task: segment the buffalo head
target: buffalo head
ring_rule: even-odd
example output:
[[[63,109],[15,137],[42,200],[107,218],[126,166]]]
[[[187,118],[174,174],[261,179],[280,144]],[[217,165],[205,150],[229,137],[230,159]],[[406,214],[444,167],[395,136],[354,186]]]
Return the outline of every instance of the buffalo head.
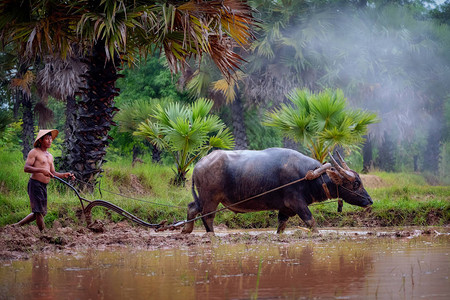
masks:
[[[333,168],[327,169],[326,172],[328,176],[334,184],[336,184],[338,188],[339,197],[350,204],[365,207],[374,203],[371,198],[365,189],[358,173],[350,169],[341,156],[337,151],[339,160],[341,165],[338,164],[331,154],[329,155],[332,162]]]

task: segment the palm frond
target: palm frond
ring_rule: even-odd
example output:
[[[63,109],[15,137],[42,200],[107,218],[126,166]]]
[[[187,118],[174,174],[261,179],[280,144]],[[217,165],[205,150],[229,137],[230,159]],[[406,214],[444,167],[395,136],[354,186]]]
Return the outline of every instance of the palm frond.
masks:
[[[209,146],[214,148],[229,149],[233,149],[235,144],[234,142],[234,138],[232,134],[227,127],[225,129],[218,130],[220,131],[215,135],[210,137],[209,140]]]
[[[225,78],[220,79],[212,83],[212,88],[214,92],[218,92],[222,94],[225,98],[226,102],[228,104],[232,102],[236,99],[237,91],[239,87],[239,81],[243,81],[248,76],[241,71],[237,71],[233,77],[229,79]]]
[[[137,136],[141,136],[146,138],[154,145],[159,149],[165,149],[168,147],[168,143],[165,139],[164,137],[163,127],[162,127],[157,123],[152,122],[149,120],[145,120],[147,121],[141,122],[138,126],[137,131],[133,132],[133,135]]]
[[[207,117],[212,108],[214,104],[211,100],[204,98],[200,98],[191,105],[192,113],[192,119],[195,120]]]
[[[190,93],[193,97],[198,97],[206,94],[211,80],[211,75],[207,72],[205,72],[199,69],[196,69],[193,75],[188,82],[187,81],[186,87]]]
[[[16,88],[22,92],[24,94],[30,95],[31,93],[31,86],[35,79],[35,75],[32,71],[28,70],[21,78],[17,77],[12,79],[10,84],[12,88]]]

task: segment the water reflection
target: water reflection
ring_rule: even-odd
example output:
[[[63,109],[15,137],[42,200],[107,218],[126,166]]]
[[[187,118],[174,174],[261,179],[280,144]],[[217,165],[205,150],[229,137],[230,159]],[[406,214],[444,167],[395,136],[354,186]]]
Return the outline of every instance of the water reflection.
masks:
[[[31,279],[31,285],[30,290],[32,290],[34,295],[38,298],[43,299],[54,299],[53,291],[51,287],[51,283],[49,279],[48,263],[48,259],[42,256],[35,256],[32,258]]]
[[[192,256],[190,260],[190,264],[195,272],[197,295],[204,295],[208,298],[215,298],[220,299],[277,296],[297,297],[319,295],[324,290],[326,294],[340,296],[351,286],[361,288],[365,283],[365,274],[372,269],[372,253],[365,253],[359,247],[354,249],[351,245],[341,244],[339,249],[328,244],[323,245],[307,244],[308,245],[276,246],[247,246],[221,247],[203,251],[200,255]]]
[[[4,262],[0,268],[0,294],[7,299],[144,299],[204,299],[323,298],[355,299],[368,298],[400,298],[411,299],[440,297],[449,299],[450,295],[449,268],[449,237],[434,239],[421,237],[407,240],[380,238],[325,242],[300,241],[296,244],[224,245],[213,241],[210,246],[156,251],[137,251],[122,249],[115,251],[92,251],[75,255],[35,255],[31,261]]]

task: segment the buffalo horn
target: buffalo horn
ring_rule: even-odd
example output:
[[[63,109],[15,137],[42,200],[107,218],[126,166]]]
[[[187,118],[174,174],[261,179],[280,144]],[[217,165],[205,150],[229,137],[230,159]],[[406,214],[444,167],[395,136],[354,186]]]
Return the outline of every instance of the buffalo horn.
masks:
[[[334,166],[338,171],[341,175],[343,175],[346,179],[350,181],[354,181],[355,180],[355,176],[349,171],[343,168],[339,165],[331,154],[330,152],[329,155]],[[348,169],[348,166],[347,167]]]
[[[334,167],[339,170],[341,168],[339,164],[338,164],[334,158],[331,153],[328,153],[329,156]]]
[[[342,157],[338,151],[336,151],[337,154],[340,162],[344,169],[345,169],[350,171],[350,169]]]
[[[305,178],[308,180],[313,180],[317,178],[323,174],[326,170],[331,168],[331,164],[329,163],[327,163],[323,165],[314,170],[310,170],[306,173]]]
[[[331,168],[331,164],[329,163],[325,163],[325,164],[318,168],[313,171],[314,175],[317,177],[323,174],[327,169]]]

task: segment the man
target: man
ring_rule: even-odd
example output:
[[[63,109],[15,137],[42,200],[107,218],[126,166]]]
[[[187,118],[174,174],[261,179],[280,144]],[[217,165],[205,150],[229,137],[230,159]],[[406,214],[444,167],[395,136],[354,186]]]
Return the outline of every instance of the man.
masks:
[[[51,146],[52,142],[57,136],[59,132],[55,129],[50,130],[40,130],[34,143],[34,148],[29,153],[25,164],[24,171],[32,174],[28,183],[28,192],[32,211],[33,212],[19,222],[14,224],[14,226],[21,226],[29,223],[35,220],[40,231],[43,231],[45,227],[44,218],[47,212],[47,185],[51,179],[55,176],[62,178],[75,178],[73,174],[69,172],[63,173],[56,172],[54,167],[53,156],[47,151]]]

